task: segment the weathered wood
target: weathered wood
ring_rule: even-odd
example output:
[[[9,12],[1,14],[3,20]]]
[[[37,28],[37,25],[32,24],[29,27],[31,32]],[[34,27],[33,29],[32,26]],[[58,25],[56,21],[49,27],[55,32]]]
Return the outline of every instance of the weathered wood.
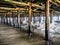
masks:
[[[29,3],[28,14],[29,12],[28,17],[28,29],[29,27],[28,32],[28,37],[30,37],[31,29],[30,24],[31,26],[31,9],[32,11],[31,7],[31,3],[29,2],[27,3]]]
[[[52,23],[53,13],[53,11],[51,11],[50,18],[50,23]]]
[[[6,13],[6,24],[8,24],[8,17]]]
[[[46,1],[46,6],[45,7],[46,9],[45,14],[46,18],[45,23],[45,40],[48,41],[48,36],[49,24],[49,0]]]
[[[18,18],[17,22],[18,20],[18,26],[20,26],[20,10],[17,11],[18,15],[17,13],[18,17],[16,18]]]
[[[39,14],[39,24],[41,21],[41,11]]]
[[[1,24],[2,22],[2,15],[1,17]]]
[[[33,23],[35,23],[35,13],[33,13]]]
[[[51,0],[50,2],[58,7],[59,5],[60,7],[60,5]]]
[[[14,21],[14,12],[12,12],[12,16],[13,24],[13,28],[15,26]]]
[[[6,14],[5,12],[4,19],[4,25],[5,23],[6,18]]]
[[[11,14],[9,17],[9,24],[11,27]]]
[[[59,20],[59,14],[57,16],[58,18],[58,22]]]

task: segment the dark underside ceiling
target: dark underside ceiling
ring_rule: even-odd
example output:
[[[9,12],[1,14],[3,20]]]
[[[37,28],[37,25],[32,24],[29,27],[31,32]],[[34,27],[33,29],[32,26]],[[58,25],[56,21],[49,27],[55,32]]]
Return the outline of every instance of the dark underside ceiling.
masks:
[[[23,2],[27,3],[29,1],[32,3],[39,4],[41,7],[41,3],[45,5],[46,0],[12,0],[14,1]],[[9,3],[4,0],[0,0],[0,7],[7,7],[14,8],[19,7],[19,6]],[[60,11],[60,6],[56,6],[56,5],[50,3],[51,7],[50,5],[50,9],[53,9],[57,11]],[[44,11],[42,10],[40,9],[40,11]],[[59,5],[58,2],[57,4]],[[34,9],[33,7],[32,9]],[[54,1],[55,0],[53,0],[53,1]],[[56,2],[55,1],[55,3],[56,3]],[[25,6],[25,8],[26,8],[26,7]],[[39,9],[38,8],[38,10],[39,10]]]

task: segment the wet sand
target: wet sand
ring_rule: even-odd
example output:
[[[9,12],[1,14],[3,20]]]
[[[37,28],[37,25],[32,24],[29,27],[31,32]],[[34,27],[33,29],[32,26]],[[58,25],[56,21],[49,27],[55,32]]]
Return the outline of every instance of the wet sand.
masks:
[[[45,45],[45,42],[42,37],[37,35],[32,35],[28,40],[28,34],[24,31],[22,31],[19,29],[8,26],[9,25],[0,24],[0,45]]]

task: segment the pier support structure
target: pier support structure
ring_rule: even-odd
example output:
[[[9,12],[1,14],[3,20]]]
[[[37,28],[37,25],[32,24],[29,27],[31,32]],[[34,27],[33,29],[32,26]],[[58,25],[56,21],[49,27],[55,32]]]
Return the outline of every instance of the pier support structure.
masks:
[[[4,25],[6,22],[6,14],[5,12],[4,19]]]
[[[46,8],[45,13],[46,18],[45,21],[45,40],[48,41],[49,40],[48,36],[49,26],[49,4],[50,0],[46,0],[46,3],[45,10]]]
[[[6,24],[8,24],[8,17],[6,12]]]
[[[13,27],[15,27],[14,18],[14,12],[12,12],[12,15]]]
[[[30,37],[31,31],[31,11],[32,13],[31,5],[32,5],[29,1],[28,4],[29,2],[28,14],[28,29],[29,27],[28,32],[28,37]]]
[[[20,27],[20,10],[18,10],[17,13],[17,18],[18,20],[17,19],[19,29]]]
[[[51,11],[50,18],[50,23],[52,23],[53,15],[53,11]]]

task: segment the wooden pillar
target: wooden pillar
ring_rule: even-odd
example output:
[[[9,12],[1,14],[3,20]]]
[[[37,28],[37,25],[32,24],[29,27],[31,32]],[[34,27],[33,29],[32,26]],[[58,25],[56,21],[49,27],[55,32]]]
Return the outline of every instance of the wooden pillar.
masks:
[[[1,17],[1,24],[2,22],[2,15]]]
[[[15,26],[14,21],[14,12],[12,12],[12,16],[13,24],[13,28]]]
[[[9,17],[9,24],[11,27],[11,14]]]
[[[5,23],[6,18],[6,14],[5,12],[4,19],[4,25]]]
[[[53,13],[53,11],[51,11],[50,18],[50,23],[52,23]]]
[[[30,27],[31,23],[31,5],[33,5],[29,2],[27,3],[29,3],[28,14],[29,12],[28,17],[28,29],[29,27],[28,32],[28,37],[30,37],[31,29],[31,25]]]
[[[33,23],[35,23],[35,14],[34,12],[33,19]]]
[[[45,40],[48,41],[48,36],[49,24],[49,0],[47,0],[46,3],[45,10],[46,8],[45,13],[46,18],[45,23]]]
[[[2,16],[2,22],[4,25],[4,16]]]
[[[18,17],[17,16],[18,19],[18,27],[20,27],[20,10],[17,11],[18,15],[17,13]]]
[[[5,14],[5,25],[6,23],[6,12]]]
[[[1,16],[1,23],[3,23],[2,19],[4,18]]]
[[[3,25],[5,23],[4,16],[3,17]]]
[[[6,14],[6,25],[7,23],[7,12]]]
[[[8,24],[8,18],[7,20],[8,17],[6,12],[6,24]]]
[[[59,20],[59,14],[57,16],[58,18],[58,22]]]
[[[2,13],[2,22],[4,25],[4,17]]]
[[[41,11],[39,14],[39,24],[41,21]]]
[[[0,24],[1,22],[1,15],[0,17]]]
[[[0,16],[0,24],[1,22],[1,14]]]
[[[60,13],[59,15],[59,22],[60,20]]]
[[[8,23],[8,15],[7,17],[7,25]]]
[[[6,15],[6,20],[5,18],[6,22],[5,22],[7,25],[7,12]]]

